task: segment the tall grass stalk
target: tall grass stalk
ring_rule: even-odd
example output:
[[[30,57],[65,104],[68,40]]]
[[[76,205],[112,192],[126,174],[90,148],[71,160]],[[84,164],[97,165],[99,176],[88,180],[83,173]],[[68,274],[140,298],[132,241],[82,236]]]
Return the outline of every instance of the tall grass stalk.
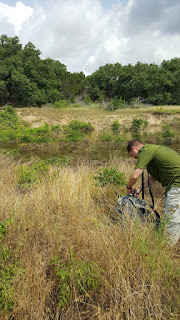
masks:
[[[17,273],[12,282],[14,289],[14,307],[4,315],[1,313],[0,319],[10,319],[27,320],[67,320],[72,319],[123,320],[178,319],[178,305],[179,283],[178,259],[170,249],[165,239],[154,232],[151,226],[141,226],[135,222],[127,221],[123,226],[119,223],[113,223],[109,216],[110,207],[112,211],[112,191],[97,185],[93,178],[97,168],[90,167],[83,165],[75,168],[69,167],[50,167],[43,180],[34,184],[24,192],[19,189],[15,171],[15,163],[4,156],[0,156],[0,221],[10,218],[14,218],[3,241],[3,245],[11,249],[11,261],[17,261],[24,272]],[[70,302],[64,307],[58,307],[58,289],[61,283],[54,273],[51,260],[57,255],[65,267],[69,261],[70,249],[74,252],[77,261],[86,261],[86,268],[90,265],[97,265],[96,273],[99,279],[100,285],[96,288],[79,293],[75,287],[71,292]],[[126,165],[118,160],[118,169],[128,175],[132,167],[131,159]]]

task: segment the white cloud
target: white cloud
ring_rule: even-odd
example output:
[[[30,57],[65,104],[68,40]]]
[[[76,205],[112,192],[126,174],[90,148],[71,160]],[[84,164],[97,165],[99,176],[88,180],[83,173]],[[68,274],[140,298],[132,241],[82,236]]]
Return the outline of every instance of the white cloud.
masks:
[[[3,23],[7,21],[10,24],[14,26],[15,32],[17,35],[20,30],[24,22],[28,20],[33,14],[33,8],[24,5],[21,1],[17,1],[16,4],[16,6],[10,6],[6,4],[0,3],[0,19],[1,23]]]
[[[0,22],[1,30],[11,36],[14,29],[14,35],[18,35],[21,43],[24,44],[31,40],[42,53],[42,59],[49,56],[53,59],[57,59],[66,65],[68,70],[72,72],[78,72],[83,70],[88,74],[98,69],[98,67],[108,63],[117,63],[126,64],[130,63],[134,64],[138,61],[150,63],[161,63],[163,59],[170,59],[176,56],[180,56],[180,22],[179,18],[180,12],[180,5],[179,0],[119,0],[113,1],[111,6],[108,0],[108,10],[101,5],[107,1],[97,0],[48,0],[44,2],[40,0],[36,0],[35,4],[30,6],[25,5],[23,0],[16,2],[16,6],[12,6],[0,3]]]

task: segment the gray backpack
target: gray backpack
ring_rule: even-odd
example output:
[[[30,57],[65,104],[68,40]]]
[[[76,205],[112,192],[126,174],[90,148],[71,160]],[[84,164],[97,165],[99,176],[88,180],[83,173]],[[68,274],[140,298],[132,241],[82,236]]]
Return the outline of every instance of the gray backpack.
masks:
[[[154,219],[153,215],[153,211],[151,209],[151,205],[150,207],[149,203],[144,200],[139,199],[137,196],[131,193],[125,196],[119,198],[115,207],[116,212],[120,215],[121,218],[129,217],[132,219],[136,219],[136,218],[140,220],[140,223],[144,224],[147,221],[155,222],[156,224],[156,219]]]

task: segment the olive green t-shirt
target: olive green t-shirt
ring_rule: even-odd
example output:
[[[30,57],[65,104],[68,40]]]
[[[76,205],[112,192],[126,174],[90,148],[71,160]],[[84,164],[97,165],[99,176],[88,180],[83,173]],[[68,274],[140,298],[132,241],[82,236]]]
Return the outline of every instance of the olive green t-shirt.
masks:
[[[163,186],[167,186],[168,190],[172,185],[175,186],[180,187],[180,155],[176,152],[170,148],[164,146],[149,144],[145,144],[144,147],[139,150],[137,163],[135,169],[139,168],[142,169],[146,169],[154,179],[160,182]]]

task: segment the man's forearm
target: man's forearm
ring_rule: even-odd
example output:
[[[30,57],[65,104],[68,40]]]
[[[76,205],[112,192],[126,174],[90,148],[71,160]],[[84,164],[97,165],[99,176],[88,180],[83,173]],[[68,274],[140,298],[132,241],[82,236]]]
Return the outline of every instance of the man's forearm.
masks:
[[[137,182],[138,178],[137,178],[130,176],[129,180],[128,181],[128,188],[132,188],[135,183]]]
[[[135,184],[142,173],[143,171],[143,169],[135,169],[130,176],[128,182],[128,188],[132,188],[134,184]]]

